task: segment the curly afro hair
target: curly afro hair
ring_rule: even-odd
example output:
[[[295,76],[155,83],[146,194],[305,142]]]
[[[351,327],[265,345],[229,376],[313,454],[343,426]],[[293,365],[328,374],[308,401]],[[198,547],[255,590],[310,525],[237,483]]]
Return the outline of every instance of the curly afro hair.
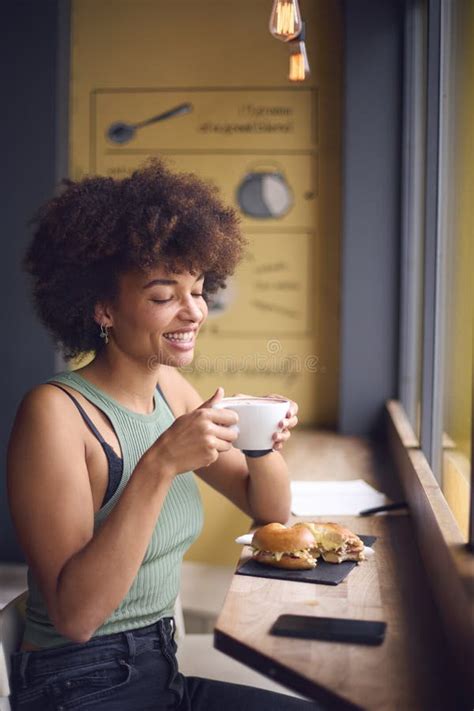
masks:
[[[103,345],[94,316],[94,309],[98,302],[114,299],[118,291],[118,279],[120,275],[135,268],[146,270],[162,265],[167,271],[205,273],[203,293],[207,297],[225,286],[226,278],[231,275],[242,256],[246,242],[240,230],[238,216],[234,209],[223,204],[215,187],[193,174],[172,172],[161,159],[151,159],[128,177],[119,180],[108,177],[90,176],[79,181],[63,180],[61,193],[42,206],[32,222],[35,227],[33,239],[24,259],[25,270],[33,277],[34,302],[40,318],[57,343],[61,345],[67,359],[88,351],[99,351]]]

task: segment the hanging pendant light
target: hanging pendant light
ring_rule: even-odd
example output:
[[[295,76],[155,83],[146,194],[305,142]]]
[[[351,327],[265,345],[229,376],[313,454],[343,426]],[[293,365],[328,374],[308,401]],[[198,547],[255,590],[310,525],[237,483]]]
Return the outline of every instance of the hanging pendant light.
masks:
[[[271,33],[275,38],[285,42],[293,40],[300,34],[302,27],[302,21],[299,7],[298,0],[274,0],[272,11],[269,24],[269,28]]]
[[[310,68],[307,53],[305,41],[305,24],[303,24],[300,34],[297,39],[289,43],[290,48],[289,69],[289,80],[295,82],[304,81],[310,72]]]

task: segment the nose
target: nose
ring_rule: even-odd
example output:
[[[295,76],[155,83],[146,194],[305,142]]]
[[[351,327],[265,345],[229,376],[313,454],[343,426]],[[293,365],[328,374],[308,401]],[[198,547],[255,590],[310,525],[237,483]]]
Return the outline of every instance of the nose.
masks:
[[[188,295],[183,298],[182,306],[179,314],[181,319],[187,320],[198,323],[203,320],[204,316],[202,309],[199,306],[195,299],[192,295]]]

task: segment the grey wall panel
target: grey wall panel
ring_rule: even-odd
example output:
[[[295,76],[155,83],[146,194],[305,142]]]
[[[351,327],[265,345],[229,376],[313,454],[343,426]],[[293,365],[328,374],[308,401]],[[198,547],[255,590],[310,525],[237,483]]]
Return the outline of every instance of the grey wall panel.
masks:
[[[5,482],[6,447],[15,412],[24,393],[35,384],[50,376],[54,366],[54,354],[52,343],[34,315],[25,276],[21,269],[21,260],[29,239],[28,221],[38,207],[53,192],[55,179],[56,53],[57,49],[57,0],[2,2],[1,42],[2,92],[4,101],[1,112],[2,160],[0,171],[2,180],[1,199],[1,249],[0,272],[1,333],[2,343],[0,354],[2,375],[0,421],[1,476],[0,493],[0,561],[22,560],[11,525],[6,501]]]
[[[345,4],[345,79],[343,216],[340,410],[339,429],[344,434],[367,434],[373,432],[385,400],[397,395],[398,314],[399,282],[400,200],[403,41],[403,3],[392,0],[348,0]]]

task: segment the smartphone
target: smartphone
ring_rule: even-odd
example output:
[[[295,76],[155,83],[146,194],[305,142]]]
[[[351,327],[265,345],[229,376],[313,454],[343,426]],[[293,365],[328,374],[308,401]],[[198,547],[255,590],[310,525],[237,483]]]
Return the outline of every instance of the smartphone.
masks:
[[[386,628],[386,622],[333,618],[285,614],[278,617],[270,631],[272,635],[331,641],[373,645],[378,645],[383,642]]]

